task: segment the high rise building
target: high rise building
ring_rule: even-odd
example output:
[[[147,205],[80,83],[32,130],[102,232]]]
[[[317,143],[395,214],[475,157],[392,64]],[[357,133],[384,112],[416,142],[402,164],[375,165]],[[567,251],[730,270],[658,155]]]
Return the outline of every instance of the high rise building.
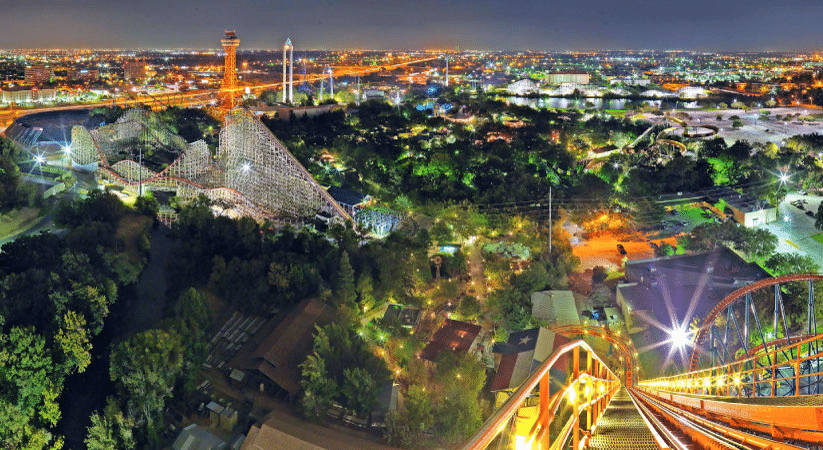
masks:
[[[282,90],[283,103],[293,103],[293,46],[290,38],[287,38],[283,48],[283,92]],[[288,49],[288,58],[289,62],[288,73],[288,92],[287,89],[286,65],[287,51]]]
[[[124,78],[127,80],[138,79],[142,79],[146,78],[146,64],[141,61],[128,61],[123,64]]]
[[[235,92],[237,88],[236,57],[236,50],[240,42],[236,35],[236,31],[225,31],[225,38],[220,41],[222,45],[225,53],[224,72],[221,89],[226,97],[228,103],[233,106]]]
[[[35,65],[26,66],[24,71],[25,81],[26,84],[37,85],[49,82],[54,74],[52,70],[49,66],[42,64],[33,64]]]

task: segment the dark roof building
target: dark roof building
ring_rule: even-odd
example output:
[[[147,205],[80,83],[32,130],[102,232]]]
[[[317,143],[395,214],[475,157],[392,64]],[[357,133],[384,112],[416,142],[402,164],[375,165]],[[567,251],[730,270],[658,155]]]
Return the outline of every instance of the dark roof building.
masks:
[[[274,327],[268,324],[260,335],[265,337],[261,340],[250,340],[229,363],[229,368],[244,371],[246,380],[268,382],[273,383],[294,396],[300,389],[300,365],[312,350],[315,325],[322,326],[331,322],[334,316],[334,309],[317,299],[310,299],[302,302],[284,319]],[[265,334],[265,329],[272,330]]]
[[[707,316],[717,303],[730,293],[755,281],[769,277],[768,273],[755,264],[746,262],[726,247],[703,253],[630,261],[626,262],[625,273],[626,282],[617,286],[617,302],[627,320],[627,326],[637,348],[643,348],[668,340],[667,333],[651,324],[660,324],[664,327],[672,327],[673,318],[680,324],[688,324],[696,317],[701,320]],[[655,375],[670,348],[665,346],[655,350],[658,357],[640,358],[657,362],[644,367],[647,375]]]
[[[444,324],[434,335],[431,340],[422,351],[421,358],[425,360],[435,362],[440,353],[446,350],[450,350],[456,353],[462,353],[469,350],[480,332],[481,326],[455,320],[447,319]]]

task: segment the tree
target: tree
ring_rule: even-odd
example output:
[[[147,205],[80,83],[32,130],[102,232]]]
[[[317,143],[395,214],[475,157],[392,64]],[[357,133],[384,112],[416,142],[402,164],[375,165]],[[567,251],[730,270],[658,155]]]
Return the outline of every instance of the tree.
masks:
[[[167,398],[171,397],[175,381],[183,366],[183,355],[179,336],[172,332],[156,329],[138,333],[119,343],[112,352],[110,360],[110,377],[127,399],[128,411],[129,415],[135,418],[136,424],[145,426],[150,438],[156,431],[153,427],[161,414]]]
[[[95,412],[89,417],[92,423],[87,429],[87,436],[85,440],[88,450],[132,450],[135,446],[134,438],[132,429],[133,425],[133,421],[131,421],[124,416],[116,400],[112,397],[108,397],[106,406],[102,414]]]
[[[60,392],[62,382],[60,375],[54,372],[52,360],[47,351],[45,339],[29,328],[13,327],[8,334],[0,334],[0,424],[0,441],[9,449],[44,449],[52,439],[45,427],[54,426],[60,418],[60,410],[56,400]],[[57,447],[57,439],[52,445]]]
[[[764,261],[764,266],[771,271],[774,276],[778,276],[796,273],[818,273],[820,268],[811,257],[794,253],[776,253]]]
[[[606,280],[608,276],[608,272],[606,268],[602,266],[594,266],[592,274],[592,286],[594,286],[602,283]]]
[[[368,415],[374,408],[377,402],[377,391],[378,387],[372,375],[366,369],[359,367],[344,369],[344,381],[341,389],[341,393],[345,399],[349,409],[359,415]]]
[[[302,403],[304,413],[307,417],[311,417],[317,419],[323,417],[331,406],[335,397],[339,394],[339,389],[333,380],[329,378],[328,374],[325,367],[325,361],[314,353],[308,356],[306,361],[300,365],[302,378],[301,382],[304,392]]]
[[[351,306],[355,304],[357,297],[357,292],[355,286],[355,279],[354,272],[349,259],[349,255],[347,251],[343,251],[340,258],[337,281],[337,290],[336,295],[339,305]]]
[[[821,203],[816,213],[815,218],[815,227],[818,229],[823,229],[823,203]]]
[[[55,336],[55,342],[63,360],[64,369],[66,373],[72,373],[75,371],[82,373],[91,362],[91,350],[92,346],[89,340],[89,334],[86,328],[86,321],[83,315],[70,310],[64,314],[60,328]]]

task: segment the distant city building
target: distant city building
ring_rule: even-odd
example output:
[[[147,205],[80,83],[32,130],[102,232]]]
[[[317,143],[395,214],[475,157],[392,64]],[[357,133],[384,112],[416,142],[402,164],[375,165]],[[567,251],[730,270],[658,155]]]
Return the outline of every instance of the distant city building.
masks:
[[[56,94],[56,90],[51,88],[43,89],[24,87],[19,87],[17,88],[8,88],[0,91],[0,103],[10,104],[11,103],[19,104],[34,103],[42,103],[54,101]]]
[[[128,61],[123,64],[124,79],[129,80],[137,80],[146,78],[146,64],[141,61]]]
[[[590,76],[588,73],[580,72],[570,72],[559,72],[546,74],[546,83],[558,85],[564,83],[573,83],[583,85],[590,83]]]
[[[26,84],[37,85],[50,82],[51,78],[55,75],[49,66],[42,64],[34,64],[36,65],[26,66],[24,71],[25,81]]]
[[[707,93],[705,89],[700,87],[687,86],[687,87],[680,88],[677,92],[678,98],[689,99],[694,99],[706,97]]]
[[[615,78],[610,80],[610,84],[613,85],[618,84],[622,84],[628,86],[647,86],[651,84],[651,80],[642,78]]]
[[[525,95],[537,92],[537,84],[532,80],[527,78],[515,82],[511,84],[507,87],[507,91],[511,94],[518,95]]]
[[[73,80],[82,81],[90,81],[95,80],[99,78],[100,72],[98,69],[82,68],[84,69],[69,69],[68,74],[69,79]]]

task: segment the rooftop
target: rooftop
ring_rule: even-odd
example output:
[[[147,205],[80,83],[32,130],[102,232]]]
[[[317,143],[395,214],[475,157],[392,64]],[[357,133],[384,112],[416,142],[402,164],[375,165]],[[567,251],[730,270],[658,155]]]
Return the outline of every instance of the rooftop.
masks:
[[[441,352],[445,350],[462,353],[468,351],[481,329],[481,325],[476,325],[464,322],[447,319],[444,325],[437,331],[421,353],[422,358],[429,361],[435,361]]]

